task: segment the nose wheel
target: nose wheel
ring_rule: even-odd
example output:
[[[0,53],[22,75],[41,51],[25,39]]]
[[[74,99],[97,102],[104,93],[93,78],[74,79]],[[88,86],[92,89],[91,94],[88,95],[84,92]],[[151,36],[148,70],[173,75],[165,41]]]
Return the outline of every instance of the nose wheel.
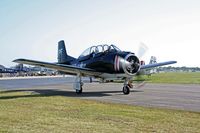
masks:
[[[130,93],[130,89],[128,85],[125,85],[123,88],[123,92],[126,96],[127,95]]]
[[[133,86],[130,79],[126,79],[124,82],[124,86],[122,91],[124,92],[122,93],[126,95],[130,93],[130,88],[133,88]]]

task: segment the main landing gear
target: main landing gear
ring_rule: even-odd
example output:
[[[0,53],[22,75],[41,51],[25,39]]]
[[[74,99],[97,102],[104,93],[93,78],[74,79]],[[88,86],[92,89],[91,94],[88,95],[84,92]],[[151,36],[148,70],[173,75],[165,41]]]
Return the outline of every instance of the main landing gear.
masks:
[[[83,82],[82,82],[80,74],[78,74],[75,80],[75,82],[73,86],[73,87],[75,90],[77,94],[81,94],[82,92],[82,90]]]
[[[83,93],[82,92],[82,85],[80,89],[81,90],[76,89],[76,93],[79,94]]]
[[[81,94],[83,89],[82,90],[83,83],[81,79],[81,75],[79,73],[76,77],[73,87],[75,90],[77,94]],[[123,90],[122,90],[125,95],[129,94],[130,92],[130,88],[133,88],[133,86],[131,82],[132,81],[128,79],[127,78],[124,82]]]
[[[125,80],[123,88],[123,90],[122,90],[125,95],[129,94],[130,92],[130,88],[133,88],[133,86],[130,80]]]

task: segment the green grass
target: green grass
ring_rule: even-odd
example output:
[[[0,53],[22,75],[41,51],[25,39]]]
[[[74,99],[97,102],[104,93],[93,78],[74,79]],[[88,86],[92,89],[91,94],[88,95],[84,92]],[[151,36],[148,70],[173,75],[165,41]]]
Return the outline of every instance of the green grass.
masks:
[[[92,132],[103,132],[107,133],[114,132],[182,132],[200,132],[200,113],[191,112],[165,109],[148,108],[144,107],[105,103],[95,101],[85,100],[60,96],[43,96],[38,94],[34,94],[30,92],[0,92],[0,132],[21,132],[19,133],[28,132],[81,132],[85,133]]]
[[[153,74],[149,77],[145,75],[146,76],[140,76],[135,79],[136,80],[144,80],[151,83],[165,83],[182,84],[200,84],[200,72],[171,72],[169,73],[161,73]]]

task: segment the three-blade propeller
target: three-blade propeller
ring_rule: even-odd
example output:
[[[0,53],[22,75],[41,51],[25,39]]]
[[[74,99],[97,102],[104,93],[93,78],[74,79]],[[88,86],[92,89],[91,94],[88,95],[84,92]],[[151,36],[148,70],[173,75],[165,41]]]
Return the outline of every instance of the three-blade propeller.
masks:
[[[148,49],[147,45],[142,42],[140,42],[137,54],[138,59],[139,58],[143,57],[148,50]]]

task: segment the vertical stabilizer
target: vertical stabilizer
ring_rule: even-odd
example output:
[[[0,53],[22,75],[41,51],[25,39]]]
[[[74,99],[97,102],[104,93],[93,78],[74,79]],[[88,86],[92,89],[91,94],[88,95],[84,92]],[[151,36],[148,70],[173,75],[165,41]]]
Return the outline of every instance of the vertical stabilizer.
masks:
[[[62,40],[58,42],[58,63],[66,63],[68,61],[67,57],[68,57],[65,46],[65,44],[64,40]]]
[[[157,60],[155,56],[151,56],[149,64],[153,64],[157,63]]]
[[[151,56],[149,64],[153,64],[157,63],[157,58],[155,56]],[[157,73],[157,68],[153,68],[149,70],[148,73],[150,75],[156,73]]]
[[[65,44],[64,40],[62,40],[58,42],[58,55],[57,60],[58,58],[58,63],[63,64],[70,64],[71,60],[72,61],[76,59],[68,55],[67,54],[67,50],[66,52]]]

